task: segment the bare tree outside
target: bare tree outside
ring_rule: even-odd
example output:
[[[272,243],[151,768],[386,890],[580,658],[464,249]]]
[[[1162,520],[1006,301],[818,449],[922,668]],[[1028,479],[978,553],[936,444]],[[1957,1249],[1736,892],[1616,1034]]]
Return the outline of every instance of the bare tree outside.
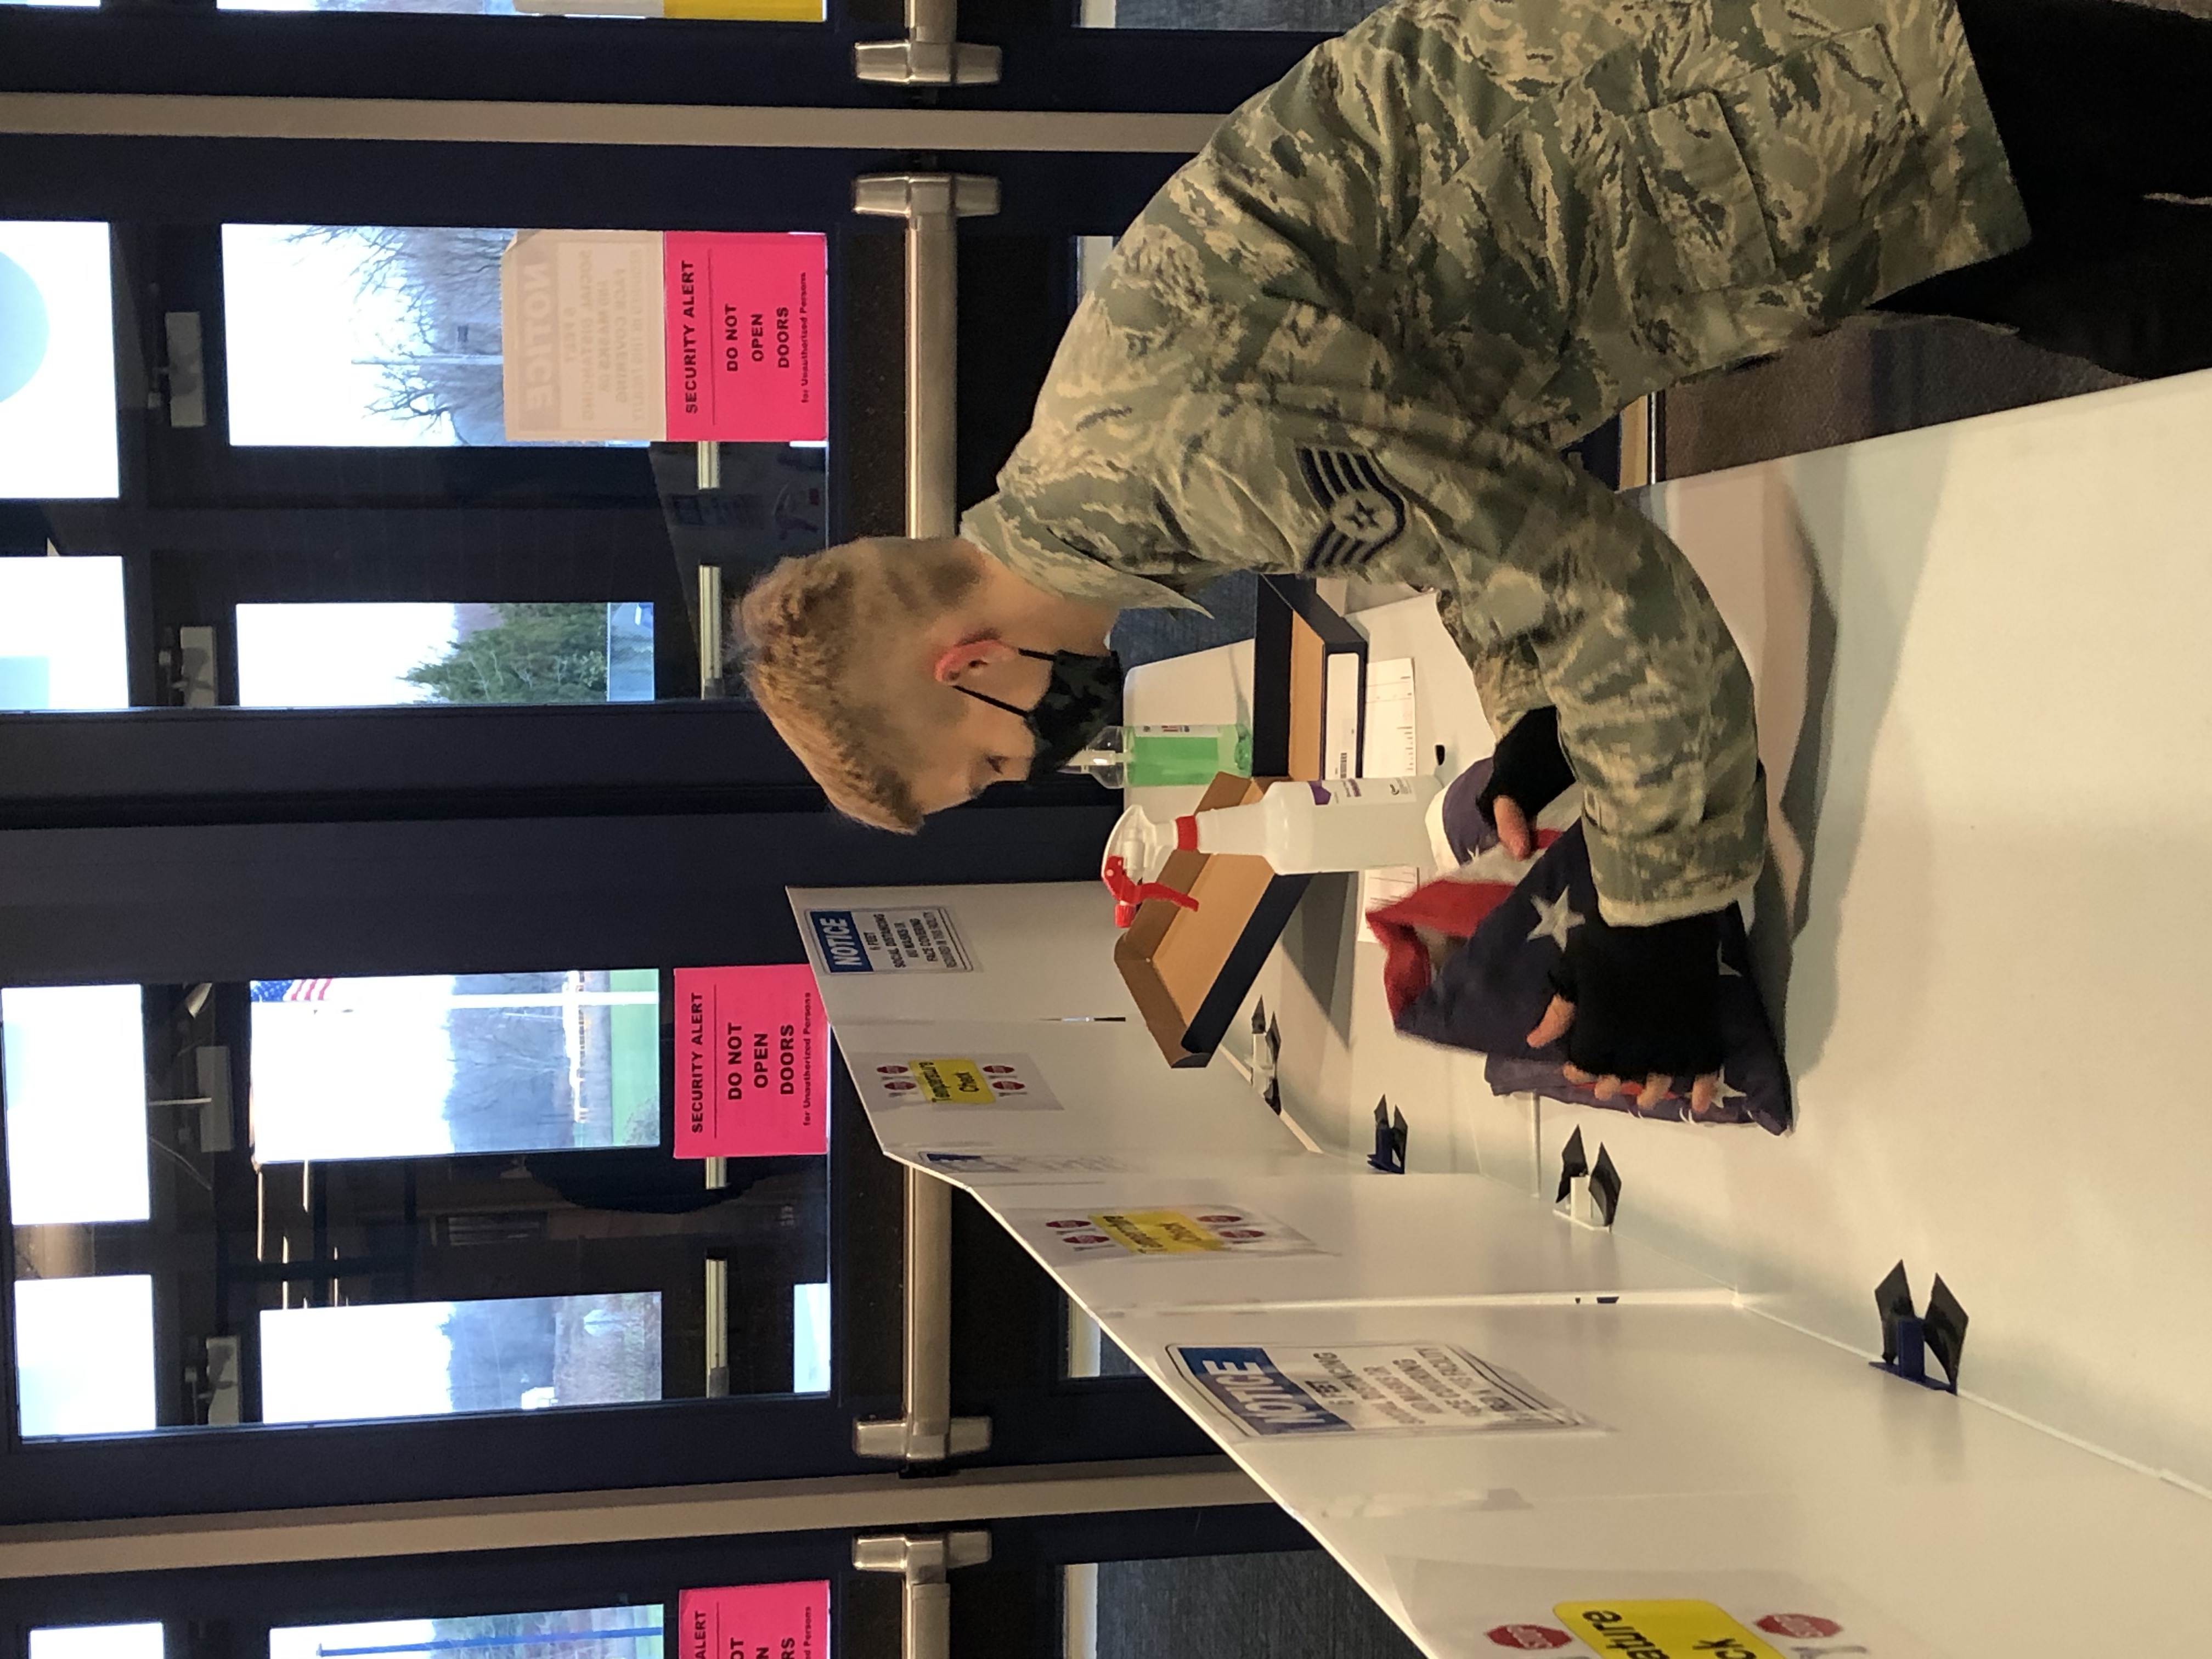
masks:
[[[303,227],[289,240],[358,249],[357,293],[387,290],[403,298],[410,332],[373,363],[380,370],[385,389],[371,412],[432,427],[445,422],[460,445],[505,444],[500,260],[514,232],[508,228],[373,226]],[[473,12],[486,9],[473,3],[409,7]],[[324,9],[387,9],[380,6],[349,4]]]

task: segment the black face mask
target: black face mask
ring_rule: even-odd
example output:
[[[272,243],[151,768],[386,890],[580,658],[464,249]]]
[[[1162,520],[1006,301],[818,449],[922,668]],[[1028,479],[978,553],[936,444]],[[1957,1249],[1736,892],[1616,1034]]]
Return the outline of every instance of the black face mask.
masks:
[[[1036,748],[1027,776],[1032,781],[1047,777],[1060,769],[1104,727],[1121,723],[1123,670],[1115,653],[1096,655],[1068,652],[1046,653],[1015,647],[1020,655],[1052,664],[1049,683],[1037,703],[1027,711],[962,685],[955,687],[971,697],[1021,717],[1036,738]]]

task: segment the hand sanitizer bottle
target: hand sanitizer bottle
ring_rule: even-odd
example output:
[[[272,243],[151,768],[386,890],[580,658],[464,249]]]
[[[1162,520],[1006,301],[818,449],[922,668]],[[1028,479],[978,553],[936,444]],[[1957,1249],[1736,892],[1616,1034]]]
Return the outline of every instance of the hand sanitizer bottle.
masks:
[[[1251,766],[1251,733],[1248,725],[1115,726],[1105,728],[1062,769],[1088,775],[1109,788],[1206,785],[1221,772],[1249,776]]]

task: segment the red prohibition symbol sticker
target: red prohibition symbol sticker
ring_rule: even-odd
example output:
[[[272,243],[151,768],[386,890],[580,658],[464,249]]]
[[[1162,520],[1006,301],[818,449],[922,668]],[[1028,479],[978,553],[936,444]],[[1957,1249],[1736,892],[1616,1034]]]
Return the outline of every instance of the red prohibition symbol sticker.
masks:
[[[1573,1639],[1566,1631],[1543,1626],[1522,1624],[1509,1624],[1494,1627],[1486,1632],[1489,1640],[1497,1645],[1527,1651],[1555,1650],[1570,1644]]]
[[[1838,1622],[1823,1616],[1799,1613],[1777,1613],[1760,1618],[1756,1622],[1759,1628],[1770,1633],[1803,1638],[1826,1638],[1839,1635],[1844,1628]]]

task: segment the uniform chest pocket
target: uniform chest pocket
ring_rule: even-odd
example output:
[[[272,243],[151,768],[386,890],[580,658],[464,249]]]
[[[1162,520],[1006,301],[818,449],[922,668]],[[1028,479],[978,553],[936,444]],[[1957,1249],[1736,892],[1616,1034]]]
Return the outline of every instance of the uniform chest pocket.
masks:
[[[1701,92],[1644,112],[1629,120],[1630,153],[1641,171],[1641,193],[1675,255],[1681,288],[1693,293],[1754,284],[1774,275],[1773,252],[1749,166],[1716,94]]]
[[[1770,67],[1717,89],[1751,172],[1778,257],[1788,275],[1805,258],[1879,221],[1918,189],[1923,173],[1912,165],[1923,137],[1903,82],[1879,27],[1869,27],[1814,43]]]
[[[1912,164],[1922,134],[1880,27],[1870,27],[1814,42],[1768,67],[1649,111],[1628,122],[1650,205],[1678,255],[1684,287],[1698,291],[1808,276],[1833,246],[1863,233],[1912,193],[1918,173]]]

